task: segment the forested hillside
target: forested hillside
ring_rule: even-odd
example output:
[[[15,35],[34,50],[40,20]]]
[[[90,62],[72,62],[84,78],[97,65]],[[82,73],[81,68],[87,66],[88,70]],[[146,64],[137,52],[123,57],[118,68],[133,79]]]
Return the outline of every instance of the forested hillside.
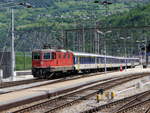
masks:
[[[108,24],[110,23],[114,26],[121,26],[119,27],[124,26],[124,27],[127,26],[146,26],[150,25],[150,12],[149,14],[150,10],[150,3],[149,5],[141,6],[140,8],[140,6],[136,8],[129,11],[130,12],[119,13],[121,14],[116,14],[109,16],[106,20]]]
[[[143,6],[144,4],[148,2],[148,0],[110,0],[113,4],[108,7],[110,8],[107,9],[102,5],[94,3],[94,0],[6,0],[8,1],[4,0],[0,2],[2,3],[13,2],[17,3],[22,2],[28,2],[34,6],[30,9],[20,8],[19,7],[15,8],[15,38],[16,36],[15,42],[15,46],[16,50],[27,51],[31,50],[34,48],[39,48],[45,43],[49,42],[49,41],[53,42],[54,46],[57,42],[58,43],[55,39],[59,39],[61,36],[61,31],[67,29],[86,27],[93,27],[95,26],[95,22],[101,21],[106,22],[103,17],[106,16],[106,10],[108,10],[108,12],[109,17],[107,22],[114,26],[124,25],[126,26],[134,23],[135,25],[139,25],[143,24],[143,21],[149,23],[149,5],[144,7]],[[10,45],[11,21],[11,12],[10,10],[6,8],[2,8],[0,12],[0,48],[1,48],[5,47],[9,49]],[[142,18],[140,17],[144,17],[144,19]],[[131,12],[128,11],[131,10]],[[137,9],[135,8],[138,7]]]

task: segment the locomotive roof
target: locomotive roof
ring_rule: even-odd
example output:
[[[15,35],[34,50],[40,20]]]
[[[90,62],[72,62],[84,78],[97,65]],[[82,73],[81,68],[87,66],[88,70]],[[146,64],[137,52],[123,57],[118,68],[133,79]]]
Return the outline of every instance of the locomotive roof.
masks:
[[[53,49],[35,49],[37,50],[33,50],[33,52],[37,52],[46,51],[56,51]]]
[[[49,51],[54,52],[58,51],[63,52],[72,52],[70,50],[58,49],[35,49],[37,50],[33,50],[33,52],[41,52],[41,51],[45,52]]]

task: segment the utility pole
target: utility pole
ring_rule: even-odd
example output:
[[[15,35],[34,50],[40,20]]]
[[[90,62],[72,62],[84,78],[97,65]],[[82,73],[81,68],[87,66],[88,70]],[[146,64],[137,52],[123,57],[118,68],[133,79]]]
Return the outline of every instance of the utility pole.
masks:
[[[65,46],[66,51],[68,48],[68,38],[67,33],[68,35],[67,30],[64,35],[65,35],[65,40],[64,38]]]
[[[138,44],[138,49],[139,53],[140,63],[142,66],[143,64],[142,51],[141,50],[140,43],[143,43],[144,41],[145,40],[140,41],[138,40],[136,41]]]
[[[145,35],[145,64],[146,68],[148,64],[148,60],[147,51],[147,37]]]
[[[16,74],[15,73],[15,51],[14,46],[15,34],[15,30],[14,25],[15,27],[14,22],[14,11],[13,7],[15,7],[19,5],[22,6],[29,8],[33,8],[32,7],[29,3],[21,3],[17,4],[11,4],[14,6],[6,7],[3,8],[11,8],[11,78],[12,82],[14,79]],[[3,5],[5,5],[4,3]]]
[[[63,45],[61,46],[64,50],[65,45],[64,34],[64,30],[62,30],[61,33],[61,37]]]
[[[83,50],[81,51],[85,52],[85,44],[86,46],[85,41],[85,36],[84,25],[82,27],[82,44],[83,48],[82,46]]]
[[[94,51],[97,55],[98,51],[98,46],[99,46],[97,33],[96,30],[96,29],[95,27],[94,34],[94,48],[95,50]]]
[[[104,43],[104,50],[105,54],[104,52],[105,56],[105,60],[104,58],[105,66],[104,65],[105,69],[105,74],[107,71],[107,64],[106,66],[107,61],[106,56],[107,58],[107,50],[106,45],[106,41],[105,37],[106,39],[106,34],[111,33],[112,33],[112,31],[108,31],[104,32],[97,30],[97,33],[101,34],[102,35],[103,35],[104,40],[105,38]]]
[[[105,15],[105,21],[108,14],[108,9],[109,7],[107,6],[112,4],[113,3],[106,1],[108,0],[104,0],[103,2],[98,1],[100,0],[95,0],[94,3],[97,3],[104,6],[106,10]],[[95,32],[95,39],[94,37],[95,41],[95,53],[99,53],[99,40]],[[104,36],[105,38],[105,34],[104,32]],[[96,25],[98,24],[94,25],[97,27]],[[104,44],[105,46],[107,45],[105,44]],[[105,42],[106,44],[106,39]],[[106,52],[106,50],[104,51]],[[105,25],[106,27],[106,24]],[[105,54],[106,54],[107,53],[105,53]],[[106,58],[105,57],[105,59],[106,59]],[[106,67],[106,66],[105,65],[105,67]],[[106,69],[105,68],[105,70],[106,70]]]
[[[14,78],[16,74],[15,73],[15,56],[14,43],[15,36],[14,35],[14,11],[12,7],[11,11],[12,15],[11,19],[12,17],[11,21],[12,19],[12,29],[11,33],[12,31],[11,44],[11,63],[12,61],[11,66],[11,80],[13,81]]]
[[[125,55],[125,63],[126,67],[125,65],[125,70],[127,70],[127,56],[128,58],[127,53],[127,47],[126,40],[132,38],[130,37],[125,37],[127,38],[121,37],[119,38],[122,39],[124,42]]]

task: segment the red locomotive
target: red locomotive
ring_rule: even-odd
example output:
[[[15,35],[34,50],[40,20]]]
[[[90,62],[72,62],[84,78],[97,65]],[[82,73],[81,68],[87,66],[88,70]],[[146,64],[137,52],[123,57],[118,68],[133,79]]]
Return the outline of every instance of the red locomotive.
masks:
[[[64,72],[71,71],[74,69],[73,64],[73,53],[71,51],[59,50],[47,49],[44,49],[40,50],[36,50],[32,52],[32,73],[34,76],[35,77],[47,78],[52,76],[55,72],[59,73],[60,71],[60,73]]]

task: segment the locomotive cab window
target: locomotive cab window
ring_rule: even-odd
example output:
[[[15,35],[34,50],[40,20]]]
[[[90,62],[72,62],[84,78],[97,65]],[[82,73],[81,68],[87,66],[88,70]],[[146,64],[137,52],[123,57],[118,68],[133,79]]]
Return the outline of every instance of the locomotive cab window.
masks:
[[[66,58],[66,54],[64,52],[64,58]]]
[[[40,53],[39,53],[35,52],[37,53],[32,53],[32,59],[38,60],[39,58],[40,60]]]
[[[61,54],[59,54],[59,59],[61,59]]]
[[[49,53],[44,53],[44,59],[51,59],[51,54]]]
[[[56,59],[56,53],[52,53],[52,59]]]
[[[68,60],[70,58],[70,54],[68,54]]]

